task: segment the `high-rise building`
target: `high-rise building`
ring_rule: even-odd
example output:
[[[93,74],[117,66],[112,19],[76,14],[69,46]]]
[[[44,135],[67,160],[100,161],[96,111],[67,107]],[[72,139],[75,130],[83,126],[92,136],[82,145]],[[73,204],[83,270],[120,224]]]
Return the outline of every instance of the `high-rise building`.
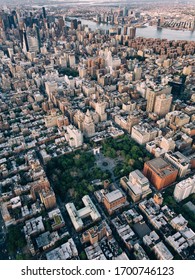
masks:
[[[136,28],[134,27],[129,27],[129,32],[128,30],[130,38],[130,39],[134,39],[136,35]]]
[[[74,125],[69,125],[68,127],[67,125],[68,140],[71,147],[78,147],[82,146],[83,142],[83,136],[80,130],[73,126]]]
[[[128,11],[129,11],[127,7],[124,7],[123,10],[123,16],[128,16]]]
[[[37,37],[39,52],[42,46],[41,41],[40,30],[38,26],[36,24],[35,28]]]
[[[134,70],[135,77],[135,81],[142,79],[141,78],[142,72],[142,68],[137,66],[136,66]]]
[[[65,25],[64,19],[63,18],[59,18],[58,21],[59,27],[61,31],[62,31]]]
[[[87,76],[87,68],[85,66],[81,66],[80,68],[79,66],[79,75],[81,78],[85,78],[83,77]]]
[[[122,29],[118,27],[118,29],[116,30],[118,30],[117,34],[120,35],[121,35],[121,31]]]
[[[1,15],[1,19],[3,27],[4,31],[5,30],[11,27],[10,24],[9,17],[7,13],[2,13]]]
[[[192,30],[195,30],[195,16],[192,22]]]
[[[132,128],[133,126],[139,123],[141,118],[140,117],[140,113],[137,111],[133,111],[133,112],[129,114],[127,119],[128,127],[128,131],[131,135]]]
[[[128,28],[127,24],[125,27],[124,25],[123,34],[123,35],[127,35]]]
[[[75,54],[74,53],[70,53],[69,56],[69,65],[70,67],[74,67],[76,63]]]
[[[106,107],[106,103],[104,102],[98,102],[97,104],[96,102],[96,107],[95,109],[99,116],[101,121],[106,121],[107,119],[107,113],[105,111]]]
[[[155,102],[156,97],[159,93],[149,89],[148,92],[147,104],[146,111],[149,112],[153,112],[153,110]]]
[[[179,177],[183,177],[187,175],[190,171],[190,160],[188,158],[178,151],[174,153],[171,151],[165,154],[165,158],[179,170]]]
[[[95,132],[95,125],[91,115],[89,111],[88,109],[84,119],[83,126],[83,132],[85,137],[90,137],[94,136]]]
[[[47,17],[45,7],[42,7],[43,14],[43,18],[47,19],[45,18]]]
[[[46,209],[51,209],[55,207],[56,207],[56,199],[54,191],[51,189],[46,191],[44,190],[42,190],[40,194],[40,198]]]
[[[161,20],[162,19],[158,18],[157,23],[157,27],[161,27]]]
[[[56,82],[54,81],[48,82],[50,81],[46,82],[45,83],[46,92],[49,98],[50,98],[53,92],[57,91],[58,86]]]
[[[73,19],[72,21],[71,19],[71,29],[75,29],[75,31],[78,27],[78,24],[77,19]]]
[[[154,109],[154,113],[155,113],[160,117],[164,117],[170,110],[172,102],[173,97],[171,96],[173,95],[168,95],[162,94],[158,96],[157,95],[155,102]]]
[[[174,191],[174,196],[175,200],[179,202],[183,200],[189,196],[190,195],[194,193],[195,193],[195,174],[194,176],[186,179],[182,181],[177,184],[176,185]]]
[[[147,106],[146,111],[149,112],[153,112],[156,99],[156,97],[162,94],[169,95],[171,94],[171,91],[172,87],[168,86],[164,86],[166,87],[162,87],[151,89],[153,88],[147,88],[146,95],[147,102]]]
[[[26,30],[23,30],[22,37],[22,48],[24,52],[28,52],[29,51],[29,47],[27,37]]]
[[[25,53],[28,52],[39,52],[39,42],[37,36],[36,30],[27,30],[29,31],[23,30],[23,34],[22,45],[23,50]]]

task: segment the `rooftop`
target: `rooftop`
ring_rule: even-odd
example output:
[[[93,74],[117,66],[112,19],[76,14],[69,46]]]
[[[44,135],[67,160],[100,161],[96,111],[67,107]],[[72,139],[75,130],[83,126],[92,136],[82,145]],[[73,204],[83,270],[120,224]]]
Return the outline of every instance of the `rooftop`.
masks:
[[[171,174],[176,171],[177,172],[179,171],[172,165],[167,161],[164,159],[160,157],[159,158],[155,158],[145,163],[150,167],[150,168],[162,178],[167,176]]]
[[[109,201],[107,202],[111,203],[123,197],[124,196],[122,192],[119,190],[115,190],[105,195],[105,198]]]
[[[59,247],[53,250],[46,254],[47,261],[48,260],[66,260],[74,258],[78,256],[78,252],[75,244],[72,238],[70,238],[67,242],[63,244]]]

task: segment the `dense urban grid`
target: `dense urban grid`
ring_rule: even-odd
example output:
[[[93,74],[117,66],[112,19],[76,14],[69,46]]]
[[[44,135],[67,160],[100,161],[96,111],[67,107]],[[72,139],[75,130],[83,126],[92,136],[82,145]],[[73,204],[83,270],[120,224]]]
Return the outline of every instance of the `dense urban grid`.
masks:
[[[150,259],[167,260],[189,260],[195,258],[195,73],[195,4],[161,5],[89,5],[89,1],[77,7],[56,1],[54,6],[3,6],[0,10],[0,212],[0,259],[81,260],[87,259],[108,260],[146,260]],[[167,30],[173,35],[171,39],[144,36],[151,28],[157,31]],[[182,32],[184,38],[188,34],[190,39],[176,40],[178,32]],[[138,36],[138,30],[143,31],[143,36]]]

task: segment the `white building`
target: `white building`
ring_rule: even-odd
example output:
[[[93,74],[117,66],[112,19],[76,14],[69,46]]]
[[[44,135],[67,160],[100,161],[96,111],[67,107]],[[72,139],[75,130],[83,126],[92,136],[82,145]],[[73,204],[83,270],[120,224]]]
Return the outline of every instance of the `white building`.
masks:
[[[158,96],[157,96],[155,101],[154,110],[154,114],[155,112],[158,116],[163,117],[170,111],[171,106],[173,97],[171,96],[173,95],[168,95],[162,94]]]
[[[53,92],[57,91],[58,86],[56,82],[55,81],[51,82],[47,81],[48,82],[45,82],[46,93],[47,93],[49,97],[50,97],[50,96]]]
[[[82,219],[90,216],[93,222],[97,221],[101,219],[101,216],[98,211],[96,207],[88,195],[86,195],[82,198],[83,204],[84,202],[85,207],[79,210],[78,211],[73,203],[67,203],[65,206],[68,213],[76,231],[79,231],[83,229],[84,225],[84,223]]]
[[[186,179],[182,181],[177,184],[176,185],[174,191],[174,196],[175,200],[179,202],[186,198],[190,195],[194,193],[195,193],[195,174],[194,176]]]
[[[99,102],[97,103],[96,104],[95,109],[100,118],[101,121],[106,121],[107,119],[107,113],[105,112],[106,106],[106,102]]]
[[[39,50],[39,45],[38,40],[36,36],[30,35],[27,34],[27,37],[29,49],[30,52],[38,52]]]
[[[139,201],[140,199],[145,197],[153,191],[150,189],[150,185],[148,180],[139,170],[135,170],[129,174],[129,179],[126,177],[121,178],[121,184],[123,187],[129,194],[133,200],[134,201]]]
[[[25,236],[28,237],[26,236],[31,236],[37,234],[41,232],[45,232],[43,231],[45,230],[42,218],[42,216],[38,216],[40,217],[30,219],[25,222],[24,231]]]
[[[141,145],[153,140],[158,136],[159,136],[163,133],[157,128],[155,128],[150,125],[147,123],[141,123],[141,124],[133,126],[132,129],[131,136],[135,141]]]
[[[75,244],[72,238],[70,238],[67,242],[63,244],[59,247],[53,250],[46,254],[47,261],[48,260],[69,260],[77,257],[78,256],[78,252]]]
[[[188,158],[183,155],[183,154],[178,151],[174,153],[173,152],[169,152],[165,154],[165,158],[176,167],[179,171],[178,175],[180,176],[178,177],[183,177],[189,173],[190,171],[190,162]]]
[[[64,79],[68,86],[73,89],[75,88],[75,78],[74,77],[65,75]]]
[[[67,140],[69,141],[69,145],[72,147],[78,147],[82,146],[83,142],[83,135],[81,131],[74,126],[73,125],[69,125],[68,127],[67,125],[67,131],[68,135],[67,136]]]
[[[69,56],[69,63],[70,67],[74,67],[76,63],[75,53],[74,55],[74,53],[70,53]]]
[[[163,242],[160,242],[156,244],[153,248],[153,250],[159,260],[171,260],[173,259],[173,255],[171,253],[168,249]]]

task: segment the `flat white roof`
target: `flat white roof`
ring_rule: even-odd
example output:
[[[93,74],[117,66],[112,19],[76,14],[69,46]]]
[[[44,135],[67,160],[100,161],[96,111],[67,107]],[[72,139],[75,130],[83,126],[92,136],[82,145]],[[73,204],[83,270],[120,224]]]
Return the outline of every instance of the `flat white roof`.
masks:
[[[123,195],[121,191],[119,190],[115,190],[105,195],[106,198],[110,203],[123,197]]]
[[[95,221],[100,219],[101,217],[97,209],[88,195],[87,195],[83,197],[82,200],[85,206],[79,210],[78,211],[73,203],[68,203],[65,205],[68,213],[74,226],[76,230],[81,230],[83,226],[83,222],[82,219],[88,216],[91,216],[92,220]]]

